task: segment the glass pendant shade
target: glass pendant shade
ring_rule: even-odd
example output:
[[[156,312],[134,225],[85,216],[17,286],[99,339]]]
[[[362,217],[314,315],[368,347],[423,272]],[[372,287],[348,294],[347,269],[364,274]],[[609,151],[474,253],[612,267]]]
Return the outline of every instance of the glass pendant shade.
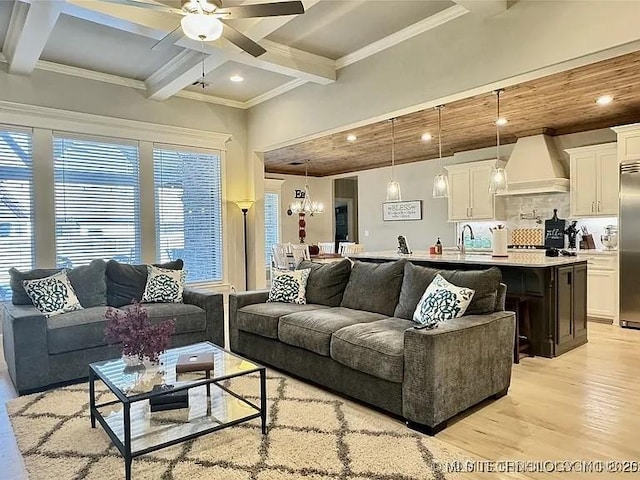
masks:
[[[447,198],[449,195],[449,184],[447,175],[442,173],[435,176],[433,184],[433,198]]]
[[[490,175],[489,190],[490,193],[506,192],[508,183],[506,170],[503,168],[497,166],[492,168]]]
[[[184,16],[181,21],[181,24],[184,34],[191,39],[199,41],[213,41],[218,39],[222,35],[223,25],[218,19],[213,16],[201,13],[192,13]]]
[[[392,202],[401,201],[401,192],[399,182],[392,180],[387,183],[386,200],[388,202]]]

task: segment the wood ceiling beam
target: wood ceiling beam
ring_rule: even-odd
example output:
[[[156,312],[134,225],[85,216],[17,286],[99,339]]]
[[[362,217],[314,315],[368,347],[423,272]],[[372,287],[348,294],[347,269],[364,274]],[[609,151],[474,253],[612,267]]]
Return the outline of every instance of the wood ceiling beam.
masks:
[[[5,38],[3,50],[9,64],[8,71],[13,74],[30,75],[33,71],[60,14],[63,6],[61,2],[28,2],[17,0],[13,6],[8,30]]]
[[[202,44],[183,36],[175,45],[202,52],[206,54],[204,69],[206,75],[228,61],[232,61],[314,83],[327,84],[334,82],[336,78],[335,61],[265,40],[265,37],[295,18],[295,15],[275,18],[253,19],[246,21],[242,28],[244,33],[260,43],[268,51],[257,58],[250,56],[223,38],[214,44]],[[187,87],[202,74],[202,56],[191,59],[190,65],[180,53],[145,81],[149,98],[156,100],[165,100]],[[306,11],[318,4],[320,0],[306,0],[304,4]]]

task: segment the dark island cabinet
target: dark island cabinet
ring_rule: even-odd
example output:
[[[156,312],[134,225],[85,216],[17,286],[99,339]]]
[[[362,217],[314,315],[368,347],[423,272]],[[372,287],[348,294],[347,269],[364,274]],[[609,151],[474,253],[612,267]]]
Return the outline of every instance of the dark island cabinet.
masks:
[[[587,342],[587,268],[586,263],[568,266],[558,267],[556,277],[556,309],[557,313],[555,343],[555,356],[580,345]]]

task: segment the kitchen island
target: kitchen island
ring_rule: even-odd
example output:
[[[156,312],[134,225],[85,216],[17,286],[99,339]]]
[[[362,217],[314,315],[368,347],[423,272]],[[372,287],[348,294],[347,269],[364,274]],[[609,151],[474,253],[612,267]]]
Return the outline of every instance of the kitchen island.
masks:
[[[529,308],[531,331],[529,337],[531,353],[538,356],[553,357],[560,355],[587,342],[587,260],[579,257],[546,257],[543,251],[527,252],[520,251],[510,252],[508,257],[494,258],[487,252],[476,252],[464,254],[449,252],[439,255],[433,255],[426,252],[416,252],[406,255],[388,251],[386,252],[365,252],[349,256],[354,260],[373,262],[382,262],[393,261],[403,258],[415,264],[444,269],[480,269],[495,266],[501,269],[508,295],[526,297]]]

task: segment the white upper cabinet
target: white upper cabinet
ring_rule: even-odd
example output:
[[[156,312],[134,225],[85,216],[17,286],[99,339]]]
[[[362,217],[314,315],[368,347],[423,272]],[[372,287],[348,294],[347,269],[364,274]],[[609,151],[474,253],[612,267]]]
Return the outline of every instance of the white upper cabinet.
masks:
[[[618,216],[619,168],[616,143],[605,144],[583,147],[565,150],[570,155],[571,179],[571,216],[577,217],[584,216]]]
[[[495,218],[495,200],[494,195],[489,193],[489,186],[491,170],[496,164],[497,160],[484,161],[450,166],[446,167],[448,175],[450,189],[448,201],[448,221],[477,220],[490,220]],[[500,166],[504,166],[504,162],[500,162]]]

